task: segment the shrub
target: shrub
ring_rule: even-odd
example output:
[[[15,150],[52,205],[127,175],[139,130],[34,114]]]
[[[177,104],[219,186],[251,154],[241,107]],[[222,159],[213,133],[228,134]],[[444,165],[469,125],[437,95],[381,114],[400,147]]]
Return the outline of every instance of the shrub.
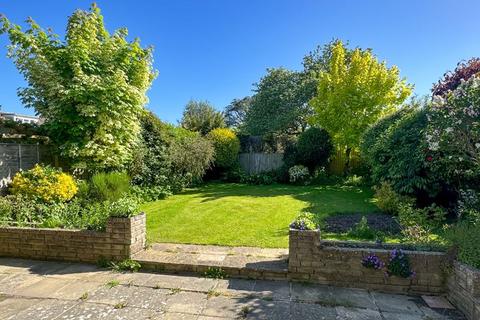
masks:
[[[315,215],[313,213],[305,212],[301,212],[290,225],[289,227],[292,229],[299,230],[316,230],[318,226]]]
[[[171,195],[171,193],[168,187],[158,186],[145,187],[139,186],[131,186],[131,195],[137,199],[141,203],[155,201],[164,199]]]
[[[242,176],[240,182],[243,183],[253,185],[269,185],[275,182],[274,177],[275,176],[274,172],[263,172],[263,173],[244,175]]]
[[[454,91],[445,98],[440,96],[435,96],[429,112],[428,126],[426,132],[426,139],[428,143],[428,149],[424,160],[428,167],[432,171],[455,190],[471,187],[477,188],[480,180],[480,86],[480,76],[473,77],[459,85]]]
[[[471,189],[464,190],[460,190],[460,196],[459,200],[457,204],[457,212],[459,219],[464,217],[469,220],[472,224],[476,225],[480,225],[480,193],[475,190]]]
[[[111,172],[109,173],[98,173],[94,174],[91,178],[89,189],[89,195],[93,198],[99,201],[115,201],[119,199],[129,192],[130,184],[130,178],[127,173],[123,172]]]
[[[78,191],[77,187],[73,177],[49,166],[42,166],[37,164],[31,169],[27,171],[22,171],[17,173],[14,178],[10,190],[12,194],[25,196],[33,200],[38,201],[51,203],[54,202],[64,202],[72,199]]]
[[[304,166],[300,165],[297,165],[292,167],[288,170],[289,176],[289,181],[292,183],[299,184],[303,184],[307,183],[310,177],[309,169]]]
[[[404,195],[411,195],[417,198],[433,197],[441,191],[440,182],[431,171],[425,160],[425,154],[426,142],[423,133],[427,125],[427,114],[425,110],[419,109],[417,104],[412,107],[404,108],[391,115],[380,120],[364,134],[361,149],[362,156],[371,168],[371,179],[374,184],[379,184],[383,181],[388,182],[395,192]]]
[[[318,167],[324,167],[328,162],[328,160],[333,150],[333,145],[330,136],[327,131],[321,128],[311,127],[306,130],[299,136],[297,144],[296,163],[294,164],[301,164],[309,168],[310,172],[313,172]]]
[[[196,133],[188,132],[186,135],[176,137],[169,150],[169,158],[171,165],[173,175],[179,179],[177,184],[172,184],[172,191],[176,192],[180,189],[189,184],[200,180],[206,171],[211,165],[214,159],[215,152],[212,142]]]
[[[207,134],[207,138],[212,141],[215,151],[215,159],[214,163],[216,167],[226,169],[233,167],[237,163],[239,150],[240,150],[240,142],[236,135],[232,130],[225,128],[218,128],[211,131]]]
[[[463,221],[459,223],[451,226],[445,231],[444,237],[457,249],[457,256],[458,260],[471,266],[480,269],[480,230],[477,226],[467,222],[468,221]]]
[[[138,214],[139,208],[139,207],[138,203],[136,199],[131,197],[123,197],[114,202],[110,203],[110,209],[109,207],[110,216],[115,217],[130,217]]]
[[[354,174],[346,177],[345,178],[343,182],[344,185],[347,186],[358,187],[366,184],[364,177]]]
[[[389,183],[385,182],[381,182],[380,186],[375,187],[375,194],[374,198],[379,209],[386,213],[393,215],[398,215],[400,208],[400,206],[406,202],[410,202],[413,206],[413,199],[410,200],[408,197],[402,196],[395,192]]]
[[[376,233],[368,224],[367,218],[363,215],[360,221],[360,222],[355,225],[348,233],[349,236],[354,238],[361,239],[370,240],[374,240],[376,237]]]

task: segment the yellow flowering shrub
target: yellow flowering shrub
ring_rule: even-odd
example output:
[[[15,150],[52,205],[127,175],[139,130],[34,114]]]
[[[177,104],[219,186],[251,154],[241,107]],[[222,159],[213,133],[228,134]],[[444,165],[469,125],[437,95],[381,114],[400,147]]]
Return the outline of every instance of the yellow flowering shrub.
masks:
[[[27,171],[18,172],[13,179],[11,187],[11,193],[23,195],[33,199],[45,202],[64,202],[73,198],[78,190],[77,186],[72,176],[49,166],[42,166],[37,164],[35,167]]]

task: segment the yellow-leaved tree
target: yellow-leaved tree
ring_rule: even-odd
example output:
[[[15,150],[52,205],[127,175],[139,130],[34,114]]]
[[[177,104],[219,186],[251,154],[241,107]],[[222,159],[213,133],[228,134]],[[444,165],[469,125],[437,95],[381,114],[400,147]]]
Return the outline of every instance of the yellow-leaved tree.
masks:
[[[315,114],[310,119],[311,124],[326,129],[332,137],[336,147],[346,152],[346,159],[345,172],[349,171],[349,162],[351,151],[359,146],[362,135],[367,128],[383,116],[394,111],[396,106],[400,105],[411,94],[413,86],[407,83],[405,79],[400,77],[399,69],[395,66],[389,68],[384,61],[380,62],[370,49],[363,50],[359,48],[352,50],[347,48],[342,41],[337,40],[332,46],[327,70],[318,72],[318,83],[316,95],[310,102]]]

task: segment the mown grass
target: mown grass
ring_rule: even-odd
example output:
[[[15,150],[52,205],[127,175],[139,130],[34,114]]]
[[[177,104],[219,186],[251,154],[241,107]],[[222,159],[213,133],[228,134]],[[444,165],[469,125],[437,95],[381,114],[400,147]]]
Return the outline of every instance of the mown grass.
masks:
[[[364,188],[341,186],[297,186],[276,184],[264,186],[257,186],[238,184],[210,183],[197,188],[189,189],[184,192],[164,200],[153,202],[143,205],[142,209],[147,213],[147,233],[149,242],[162,242],[208,244],[235,246],[250,246],[276,248],[288,248],[288,226],[298,213],[302,211],[311,211],[321,218],[339,212],[360,212],[365,213],[378,210],[372,202],[372,191],[368,188]]]

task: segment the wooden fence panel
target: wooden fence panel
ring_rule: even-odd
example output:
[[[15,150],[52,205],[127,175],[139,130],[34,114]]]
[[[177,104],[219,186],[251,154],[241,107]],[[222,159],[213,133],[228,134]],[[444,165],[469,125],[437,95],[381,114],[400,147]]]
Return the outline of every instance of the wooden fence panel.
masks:
[[[43,163],[52,164],[52,152],[48,146],[33,144],[1,143],[0,143],[0,189],[4,188],[18,171],[31,169],[36,163]]]
[[[244,171],[248,174],[256,174],[262,172],[266,172],[278,169],[283,165],[283,153],[239,153],[239,159],[240,165]]]

